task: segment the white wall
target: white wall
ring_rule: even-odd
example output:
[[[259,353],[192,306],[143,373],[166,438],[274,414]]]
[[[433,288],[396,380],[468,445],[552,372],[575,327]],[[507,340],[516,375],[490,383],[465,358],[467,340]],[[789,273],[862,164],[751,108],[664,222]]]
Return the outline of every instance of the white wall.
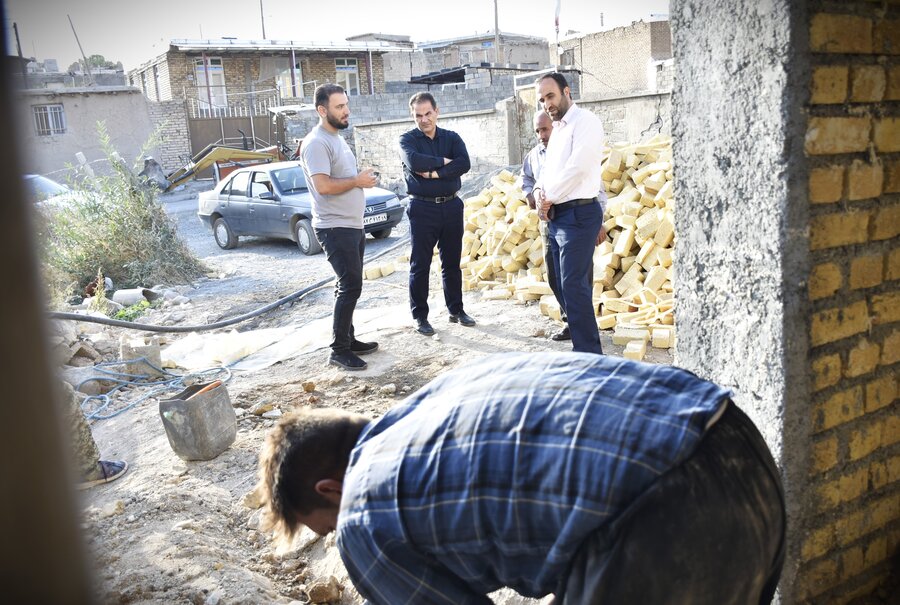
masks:
[[[60,181],[66,180],[66,164],[76,164],[75,152],[81,151],[90,163],[105,158],[97,133],[97,121],[104,121],[114,149],[129,163],[133,163],[140,153],[141,148],[149,139],[153,131],[146,99],[137,89],[119,87],[107,89],[30,90],[19,92],[16,97],[16,111],[19,134],[25,153],[21,159],[21,164],[26,172],[44,174]],[[66,133],[38,137],[33,112],[33,105],[63,104],[66,122]],[[98,171],[103,169],[105,162],[96,162],[92,164]]]

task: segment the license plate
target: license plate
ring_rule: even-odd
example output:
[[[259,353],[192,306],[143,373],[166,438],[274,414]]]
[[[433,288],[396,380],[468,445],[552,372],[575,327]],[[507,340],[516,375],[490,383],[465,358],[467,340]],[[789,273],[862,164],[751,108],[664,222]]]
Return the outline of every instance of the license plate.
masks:
[[[383,213],[364,217],[363,221],[364,225],[368,225],[375,224],[386,221],[388,217],[387,213]]]

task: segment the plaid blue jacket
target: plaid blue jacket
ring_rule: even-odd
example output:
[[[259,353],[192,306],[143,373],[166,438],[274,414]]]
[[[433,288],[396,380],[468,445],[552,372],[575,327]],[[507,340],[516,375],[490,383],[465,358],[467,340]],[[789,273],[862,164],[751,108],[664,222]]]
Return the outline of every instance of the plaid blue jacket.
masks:
[[[611,527],[619,514],[657,478],[692,453],[712,416],[731,393],[682,369],[590,354],[563,353],[495,355],[442,375],[364,429],[353,452],[345,479],[337,530],[337,544],[352,581],[366,600],[382,605],[420,604],[489,604],[486,594],[506,585],[531,598],[550,594],[563,578],[576,550],[589,533]]]

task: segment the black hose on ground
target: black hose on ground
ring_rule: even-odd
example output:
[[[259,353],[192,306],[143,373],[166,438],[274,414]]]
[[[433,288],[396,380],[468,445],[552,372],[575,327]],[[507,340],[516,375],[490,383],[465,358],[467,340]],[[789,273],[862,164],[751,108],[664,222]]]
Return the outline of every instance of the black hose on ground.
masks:
[[[202,332],[226,327],[252,319],[290,302],[297,300],[309,293],[333,281],[336,277],[332,276],[311,285],[303,288],[253,311],[225,320],[209,324],[194,326],[161,326],[149,324],[143,324],[103,317],[90,316],[76,313],[52,312],[48,314],[50,319],[55,319],[95,323],[129,329],[153,332],[170,333]],[[409,235],[405,235],[394,245],[365,260],[364,265],[369,263],[395,250],[409,241]]]

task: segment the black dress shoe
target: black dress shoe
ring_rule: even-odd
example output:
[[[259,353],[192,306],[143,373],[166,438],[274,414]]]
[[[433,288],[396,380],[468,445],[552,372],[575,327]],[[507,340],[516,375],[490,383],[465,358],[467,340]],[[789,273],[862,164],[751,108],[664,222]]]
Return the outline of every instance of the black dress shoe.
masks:
[[[365,342],[354,339],[352,340],[350,348],[351,352],[357,355],[365,355],[374,352],[379,348],[378,343],[374,342]]]
[[[423,335],[430,336],[435,334],[435,331],[427,319],[416,319],[416,330]]]
[[[551,335],[550,339],[554,341],[567,341],[571,340],[571,335],[569,327],[566,325],[559,331]]]
[[[331,354],[328,363],[350,371],[356,371],[365,370],[367,366],[366,362],[350,351],[338,353],[333,351]]]
[[[470,316],[463,311],[456,314],[450,314],[449,319],[450,323],[458,323],[464,326],[469,327],[476,325],[476,321]]]

